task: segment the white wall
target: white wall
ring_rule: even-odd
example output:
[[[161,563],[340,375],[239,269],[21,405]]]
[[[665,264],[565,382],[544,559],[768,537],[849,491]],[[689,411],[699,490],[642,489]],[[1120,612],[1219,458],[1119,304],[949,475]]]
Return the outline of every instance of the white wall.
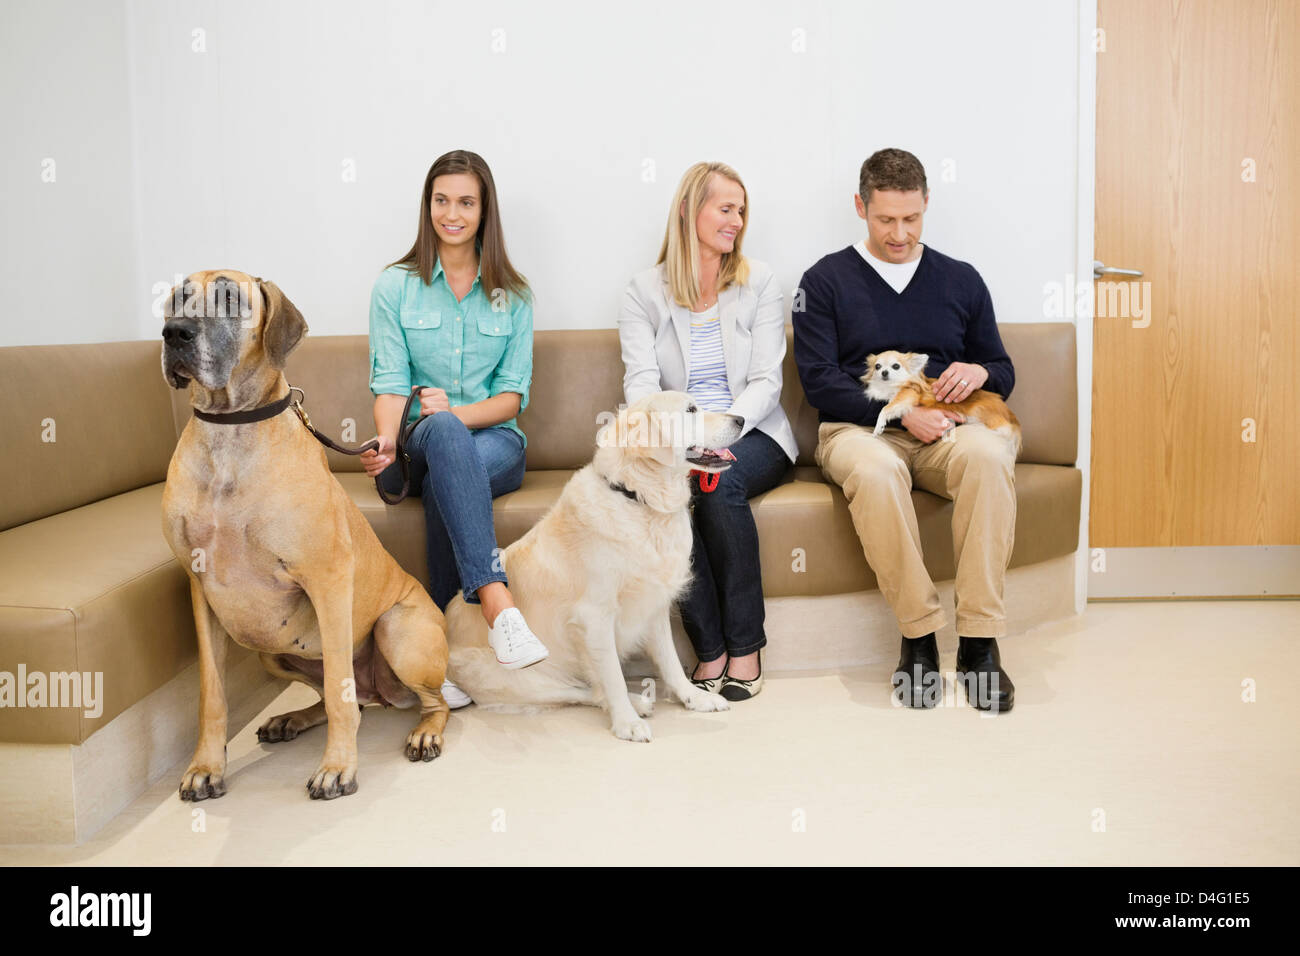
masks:
[[[752,218],[745,251],[774,265],[787,291],[815,259],[864,235],[851,206],[860,162],[886,144],[912,149],[928,167],[933,192],[923,240],[978,267],[987,279],[1003,321],[1042,320],[1042,284],[1074,271],[1078,14],[1074,0],[967,3],[772,2],[732,4],[669,0],[648,7],[591,2],[463,4],[142,0],[127,4],[139,241],[133,337],[156,336],[159,322],[149,313],[151,285],[200,268],[234,267],[276,279],[319,334],[365,332],[369,289],[379,269],[410,247],[424,172],[440,152],[462,146],[484,154],[497,177],[510,252],[537,292],[537,328],[612,326],[626,279],[654,261],[676,180],[690,162],[717,157],[738,167],[750,187]],[[191,51],[195,29],[203,29],[207,52]],[[356,182],[343,182],[344,160],[355,162]],[[941,181],[945,159],[955,164],[955,182]]]
[[[1002,321],[1044,321],[1044,284],[1086,274],[1091,260],[1095,0],[853,0],[720,2],[665,0],[652,4],[486,0],[477,4],[338,0],[7,0],[0,8],[0,164],[4,246],[0,270],[0,345],[155,338],[154,285],[202,268],[236,268],[275,279],[303,310],[315,334],[365,333],[372,279],[412,243],[423,175],[437,154],[458,146],[481,152],[495,169],[511,256],[535,286],[538,328],[612,327],[625,281],[656,256],[676,179],[695,160],[720,159],[737,166],[749,185],[752,216],[745,252],[772,263],[788,292],[813,260],[864,235],[851,203],[860,162],[883,145],[911,149],[927,167],[933,192],[923,240],[981,270]],[[1080,465],[1087,476],[1090,418],[1091,320],[1079,316]],[[1084,600],[1087,523],[1085,494],[1078,595]],[[55,183],[40,181],[46,158],[57,161]],[[344,182],[344,161],[355,163],[356,181]]]
[[[132,339],[144,336],[133,234],[129,105],[124,4],[119,2],[91,3],[68,0],[6,0],[0,7],[0,229],[3,243],[0,264],[0,346]]]
[[[460,145],[484,154],[496,174],[511,254],[536,288],[538,328],[612,326],[623,284],[655,256],[676,180],[691,161],[718,157],[738,167],[750,187],[752,218],[745,251],[774,265],[787,291],[814,259],[864,234],[851,206],[859,164],[873,149],[892,144],[913,150],[927,166],[933,192],[923,240],[980,268],[1003,321],[1042,321],[1044,282],[1064,280],[1078,262],[1076,196],[1079,17],[1075,0],[1002,0],[998,3],[756,2],[737,4],[668,0],[646,8],[591,2],[461,4],[139,0],[135,2],[25,3],[5,7],[5,175],[4,344],[155,337],[152,285],[200,268],[233,267],[276,279],[320,335],[365,331],[369,289],[377,272],[412,242],[422,176],[437,154]],[[87,308],[47,309],[48,300],[74,272],[102,284]],[[40,183],[40,160],[59,159],[57,184]],[[344,161],[355,163],[356,181],[344,182]]]

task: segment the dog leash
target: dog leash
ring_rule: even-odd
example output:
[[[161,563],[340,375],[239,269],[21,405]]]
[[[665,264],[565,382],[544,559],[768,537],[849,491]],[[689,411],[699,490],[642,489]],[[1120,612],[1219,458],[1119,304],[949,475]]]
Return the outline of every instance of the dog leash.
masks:
[[[346,455],[356,456],[379,447],[379,439],[372,439],[354,448],[338,444],[314,426],[302,403],[306,400],[304,389],[290,385],[288,395],[276,401],[250,410],[228,413],[213,413],[192,409],[194,416],[200,420],[220,424],[243,424],[266,420],[280,414],[287,408],[292,408],[300,420],[322,445]],[[407,398],[402,415],[403,426],[397,438],[395,454],[403,479],[401,491],[394,497],[386,493],[380,484],[378,475],[374,478],[376,489],[382,500],[391,505],[397,505],[409,495],[410,459],[405,450],[407,442],[418,421],[407,423],[413,401],[418,396],[420,389],[417,385]],[[298,392],[302,399],[294,399],[293,392]]]
[[[354,448],[338,444],[314,426],[303,405],[306,398],[305,391],[299,387],[290,385],[288,394],[280,400],[251,410],[231,413],[209,413],[194,409],[193,414],[199,419],[215,423],[230,424],[250,423],[271,418],[291,407],[304,425],[322,445],[343,454],[355,456],[379,447],[378,439],[372,439]],[[405,402],[401,418],[402,424],[395,443],[395,455],[402,477],[402,489],[393,497],[381,487],[379,476],[374,477],[376,490],[382,500],[389,505],[398,505],[409,495],[410,475],[410,458],[406,451],[408,441],[419,421],[409,422],[409,416],[413,403],[420,393],[420,386],[413,386]],[[697,479],[701,492],[712,493],[720,481],[720,473],[711,473],[692,468],[690,478]],[[623,487],[611,484],[612,488],[635,500],[636,494]],[[302,399],[293,399],[294,392],[300,393]]]
[[[690,473],[691,477],[698,477],[698,481],[701,492],[706,493],[712,493],[716,488],[720,479],[720,473],[710,473],[695,469],[692,469]]]
[[[402,486],[396,496],[391,496],[382,488],[378,474],[374,479],[376,490],[383,501],[390,505],[398,505],[409,495],[410,475],[410,457],[405,450],[410,436],[421,419],[412,422],[408,421],[413,402],[419,395],[421,386],[413,386],[411,392],[407,397],[400,420],[402,424],[396,439],[395,456],[402,478]]]
[[[421,390],[420,386],[413,386],[404,406],[401,420],[402,424],[395,445],[395,456],[402,478],[402,486],[396,496],[391,496],[383,489],[378,474],[374,478],[376,491],[384,502],[390,505],[400,504],[409,494],[410,476],[410,458],[405,449],[411,434],[420,421],[408,422],[411,407]],[[302,404],[306,397],[302,388],[290,386],[290,397],[295,390],[302,395],[302,399],[293,401],[291,405],[303,423],[323,445],[341,453],[354,456],[379,447],[379,439],[372,439],[355,448],[351,448],[337,444],[315,427]]]
[[[709,493],[715,490],[721,476],[717,473],[710,474],[693,468],[688,475],[688,483],[698,477],[700,490],[704,493]],[[638,494],[620,483],[616,483],[606,479],[606,482],[611,489],[634,501],[640,501]]]

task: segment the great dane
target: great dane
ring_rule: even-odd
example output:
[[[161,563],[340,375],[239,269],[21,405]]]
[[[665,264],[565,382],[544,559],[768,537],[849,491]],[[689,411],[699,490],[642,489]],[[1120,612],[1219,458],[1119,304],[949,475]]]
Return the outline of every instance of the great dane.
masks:
[[[259,741],[289,740],[311,727],[327,721],[325,754],[306,787],[313,799],[332,799],[357,789],[357,738],[361,704],[420,707],[420,719],[407,738],[406,755],[414,762],[438,757],[449,710],[440,692],[448,657],[443,616],[419,582],[399,566],[330,471],[323,448],[289,403],[290,390],[283,371],[287,357],[308,329],[301,314],[274,283],[226,269],[194,273],[168,297],[164,310],[162,372],[172,388],[187,388],[194,414],[182,433],[169,466],[163,500],[163,533],[189,578],[199,648],[200,730],[196,751],[179,787],[184,801],[220,797],[226,792],[227,704],[223,688],[227,637],[257,652],[269,673],[314,687],[322,699],[311,707],[274,717],[258,730]]]

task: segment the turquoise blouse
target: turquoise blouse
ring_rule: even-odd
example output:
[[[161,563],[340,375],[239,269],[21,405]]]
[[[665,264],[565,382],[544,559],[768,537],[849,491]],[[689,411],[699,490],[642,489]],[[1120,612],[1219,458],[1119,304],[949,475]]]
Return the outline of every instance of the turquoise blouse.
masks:
[[[531,297],[499,295],[491,298],[481,287],[479,274],[463,301],[457,301],[438,261],[433,270],[431,285],[424,285],[419,275],[399,266],[390,266],[379,275],[372,290],[369,321],[370,387],[372,394],[408,395],[413,386],[442,388],[453,406],[474,403],[509,390],[521,395],[520,409],[527,408],[532,371],[533,315]],[[514,418],[495,427],[508,427],[526,441]],[[410,421],[419,418],[418,404],[413,406]]]

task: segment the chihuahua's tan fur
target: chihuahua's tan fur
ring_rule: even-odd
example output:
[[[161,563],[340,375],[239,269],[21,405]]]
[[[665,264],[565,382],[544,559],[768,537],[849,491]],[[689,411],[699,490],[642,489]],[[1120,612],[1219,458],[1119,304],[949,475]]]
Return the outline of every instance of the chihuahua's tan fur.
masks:
[[[879,435],[889,423],[900,419],[910,410],[917,407],[950,410],[962,414],[967,421],[979,422],[1013,442],[1017,455],[1021,447],[1021,428],[1015,415],[997,394],[978,388],[961,402],[940,402],[933,391],[934,380],[923,375],[929,354],[888,351],[867,356],[867,372],[859,379],[866,387],[867,397],[887,403],[877,420],[873,433]]]

